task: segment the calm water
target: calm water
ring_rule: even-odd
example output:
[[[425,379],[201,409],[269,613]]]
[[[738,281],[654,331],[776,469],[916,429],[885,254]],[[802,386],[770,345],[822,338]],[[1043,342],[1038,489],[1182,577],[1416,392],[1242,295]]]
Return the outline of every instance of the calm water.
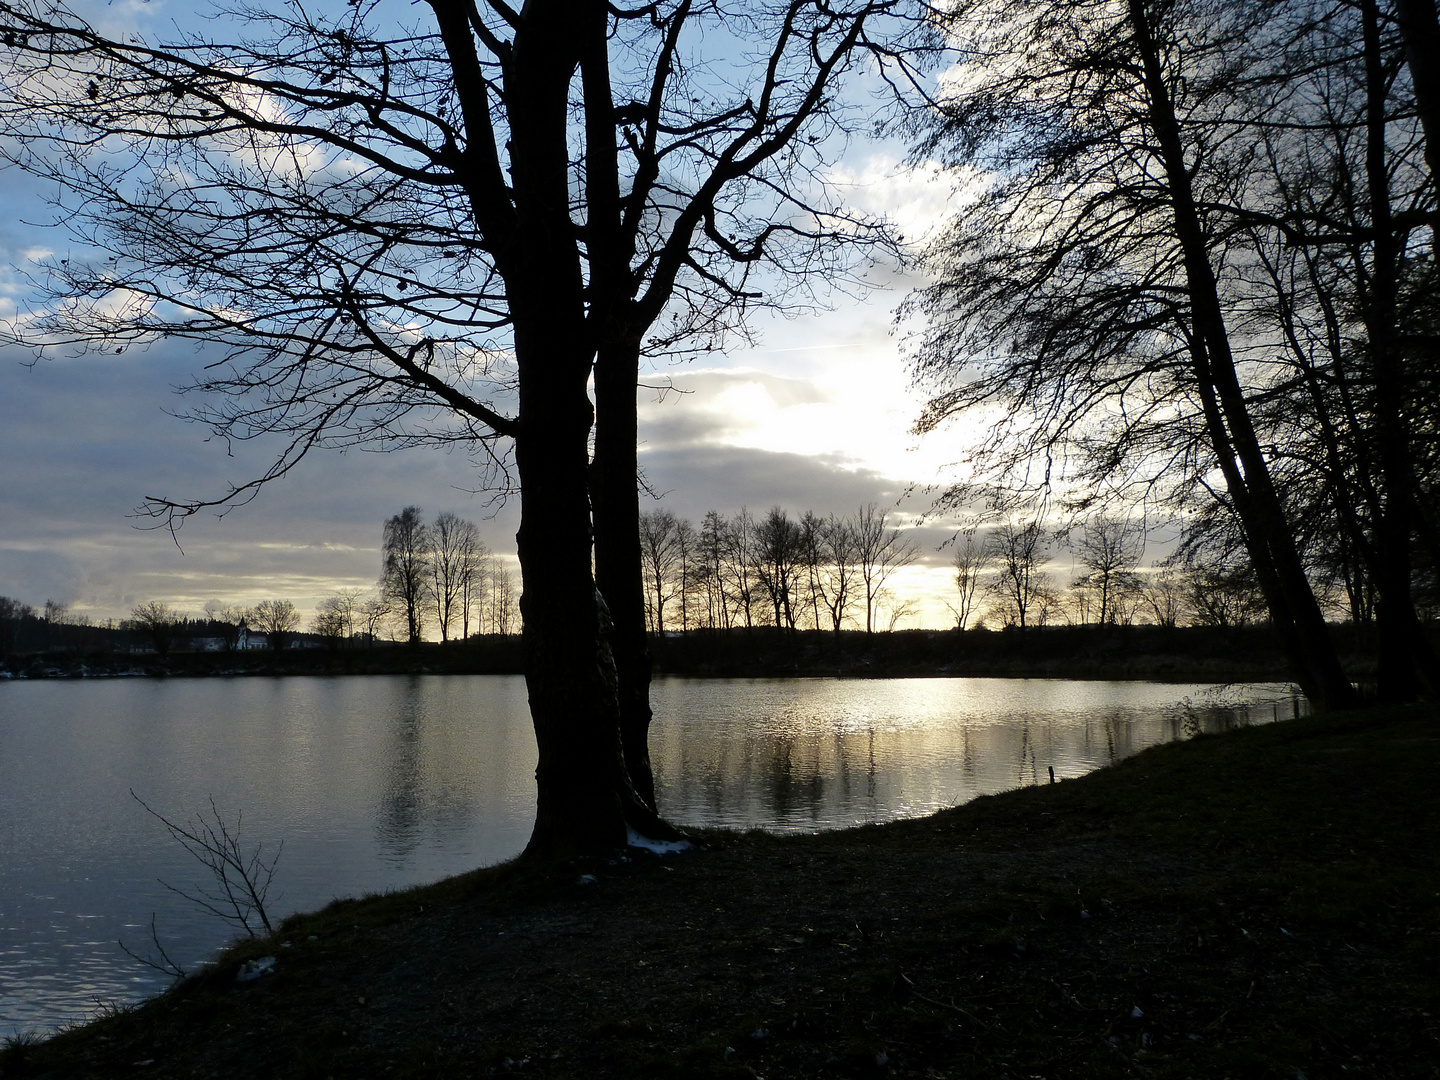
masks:
[[[533,812],[535,752],[522,679],[516,677],[398,677],[0,682],[0,1035],[83,1019],[108,1003],[133,1001],[162,989],[167,980],[126,957],[115,942],[148,952],[151,917],[172,958],[191,968],[224,942],[226,927],[195,911],[156,879],[189,889],[204,881],[195,864],[130,797],[131,790],[169,818],[187,819],[213,800],[247,844],[283,845],[271,908],[279,916],[351,896],[423,882],[512,856],[527,840]],[[658,720],[651,743],[662,810],[676,823],[811,830],[918,814],[1014,786],[1081,774],[1161,741],[1291,714],[1297,705],[1281,685],[1233,687],[1028,680],[662,680],[653,691]]]

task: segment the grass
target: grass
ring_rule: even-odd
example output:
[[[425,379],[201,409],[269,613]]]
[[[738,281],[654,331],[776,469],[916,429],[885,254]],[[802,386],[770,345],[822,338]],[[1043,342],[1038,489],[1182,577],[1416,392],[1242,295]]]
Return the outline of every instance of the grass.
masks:
[[[635,857],[545,868],[511,864],[290,919],[273,939],[239,944],[210,969],[147,1005],[0,1054],[0,1069],[9,1077],[455,1077],[501,1075],[572,1077],[1277,1077],[1440,1076],[1440,813],[1440,714],[1418,707],[1306,719],[1163,746],[1082,779],[990,797],[920,820],[805,837],[702,833],[703,851],[663,860]],[[240,984],[239,965],[265,955],[278,957],[274,974]]]

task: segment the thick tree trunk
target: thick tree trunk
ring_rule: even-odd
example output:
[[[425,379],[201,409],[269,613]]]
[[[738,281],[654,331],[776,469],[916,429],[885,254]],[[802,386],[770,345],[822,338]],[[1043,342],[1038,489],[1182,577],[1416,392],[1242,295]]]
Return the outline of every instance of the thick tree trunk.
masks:
[[[622,751],[620,683],[611,646],[611,617],[591,572],[591,530],[587,464],[592,411],[584,383],[589,361],[584,349],[553,341],[538,344],[555,358],[538,373],[522,374],[520,384],[522,431],[516,442],[516,465],[522,489],[522,517],[517,539],[524,589],[521,599],[527,687],[539,752],[537,818],[526,855],[551,858],[623,848],[630,830],[652,840],[682,839],[633,788]],[[532,346],[517,332],[517,352]]]
[[[653,716],[649,700],[652,666],[647,633],[639,528],[639,510],[636,401],[639,358],[638,344],[622,343],[601,346],[595,369],[596,425],[594,458],[591,467],[591,489],[594,502],[596,579],[614,625],[613,649],[616,668],[621,738],[625,764],[637,795],[650,808],[655,809],[654,779],[648,752],[648,735]]]
[[[1390,207],[1391,196],[1387,168],[1385,103],[1388,85],[1381,52],[1379,11],[1373,0],[1361,4],[1366,75],[1366,172],[1370,211],[1372,264],[1365,286],[1363,306],[1375,392],[1374,433],[1379,453],[1383,502],[1375,522],[1377,562],[1375,578],[1379,593],[1376,615],[1378,647],[1378,690],[1383,701],[1407,701],[1435,690],[1430,672],[1436,660],[1418,620],[1412,599],[1411,508],[1414,482],[1408,429],[1404,419],[1405,375],[1396,340],[1400,249]],[[1433,7],[1428,16],[1434,23]]]
[[[591,504],[588,483],[589,434],[595,415],[587,392],[597,337],[587,321],[584,275],[570,215],[568,121],[570,83],[586,43],[605,28],[604,5],[535,1],[525,8],[525,26],[505,65],[516,212],[511,242],[501,261],[513,321],[519,401],[515,459],[521,490],[521,523],[517,538],[523,588],[521,600],[527,689],[538,746],[536,823],[525,855],[555,859],[624,847],[630,829],[656,840],[675,837],[635,793],[622,757],[617,677],[610,639],[610,619],[592,574]]]
[[[584,385],[589,363],[581,340],[552,340],[560,335],[525,334],[517,325],[516,346],[520,358],[521,435],[516,439],[516,465],[522,493],[521,524],[516,538],[524,588],[521,597],[526,681],[539,753],[537,819],[526,854],[555,857],[620,848],[626,844],[625,804],[629,787],[621,757],[615,673],[590,564],[590,506],[585,480],[591,412]]]
[[[1410,71],[1416,106],[1425,139],[1424,152],[1433,182],[1440,185],[1440,25],[1434,0],[1396,0],[1395,7],[1404,42],[1407,65]]]
[[[1184,261],[1196,341],[1194,373],[1205,398],[1212,394],[1215,415],[1207,415],[1207,425],[1273,619],[1282,636],[1297,679],[1307,696],[1321,710],[1349,707],[1358,699],[1340,664],[1321,611],[1308,582],[1265,457],[1254,430],[1234,364],[1204,232],[1194,198],[1180,131],[1143,0],[1129,0],[1128,12],[1142,60],[1145,86],[1159,156],[1167,178],[1170,206]]]

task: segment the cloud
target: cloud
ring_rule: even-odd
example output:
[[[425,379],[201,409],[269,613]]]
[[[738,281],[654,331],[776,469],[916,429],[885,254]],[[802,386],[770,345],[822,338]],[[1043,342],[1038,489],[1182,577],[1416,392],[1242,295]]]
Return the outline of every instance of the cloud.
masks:
[[[0,351],[0,460],[5,461],[5,483],[0,486],[0,592],[36,604],[52,596],[97,619],[125,617],[134,604],[155,598],[195,612],[210,598],[245,604],[269,596],[288,597],[305,609],[339,587],[373,587],[378,573],[382,521],[408,504],[420,504],[429,515],[447,509],[476,520],[488,545],[500,552],[512,553],[519,506],[490,507],[486,496],[469,494],[478,479],[464,454],[425,448],[390,454],[320,452],[312,455],[291,475],[268,486],[255,501],[220,518],[208,512],[188,521],[178,534],[184,553],[164,531],[139,531],[131,514],[145,496],[215,497],[263,472],[277,446],[264,440],[227,449],[202,428],[165,413],[183,404],[171,390],[204,360],[188,346],[161,346],[143,352],[47,361],[29,370],[14,351]]]

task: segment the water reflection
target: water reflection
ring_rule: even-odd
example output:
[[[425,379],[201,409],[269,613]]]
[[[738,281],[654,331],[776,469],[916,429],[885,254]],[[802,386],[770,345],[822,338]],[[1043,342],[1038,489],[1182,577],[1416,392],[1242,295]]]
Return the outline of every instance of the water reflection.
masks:
[[[382,856],[391,866],[402,866],[419,842],[421,821],[420,806],[423,787],[420,754],[420,735],[425,716],[424,703],[418,692],[418,676],[409,676],[394,688],[399,691],[393,706],[394,719],[389,730],[388,780],[378,808],[376,827]]]
[[[243,809],[245,840],[285,848],[276,875],[277,915],[321,906],[331,899],[428,881],[511,856],[523,848],[533,822],[535,750],[523,680],[511,677],[385,677],[0,683],[0,1036],[85,1018],[102,1002],[132,1002],[163,988],[163,978],[132,963],[113,943],[119,938],[144,951],[152,912],[168,952],[190,967],[222,945],[226,930],[162,889],[157,878],[188,888],[196,879],[196,867],[128,797],[131,787],[161,814],[184,820],[213,798],[230,820]],[[662,812],[681,824],[811,830],[918,814],[1006,788],[1080,774],[1170,738],[1289,714],[1294,705],[1282,686],[1231,689],[1041,680],[660,680],[655,684],[652,751]]]
[[[528,715],[522,710],[516,715],[514,695],[503,695],[498,710],[493,700],[478,701],[455,682],[414,675],[394,679],[385,710],[391,718],[386,724],[385,781],[375,812],[375,833],[382,860],[401,872],[412,862],[416,850],[427,844],[447,844],[488,823],[479,821],[487,809],[482,797],[491,785],[478,783],[475,768],[501,750],[502,771],[513,773],[518,766],[508,758],[513,754],[523,761],[528,757],[522,745],[528,734]],[[481,742],[472,748],[464,745],[477,737]],[[462,733],[457,724],[472,729]]]
[[[1124,683],[1079,683],[1057,680],[915,680],[893,681],[665,679],[656,683],[652,756],[663,811],[676,822],[791,831],[838,827],[920,814],[1018,786],[1080,775],[1157,743],[1251,722],[1251,709],[1241,703],[1263,702],[1259,716],[1297,708],[1281,686],[1216,688]]]

